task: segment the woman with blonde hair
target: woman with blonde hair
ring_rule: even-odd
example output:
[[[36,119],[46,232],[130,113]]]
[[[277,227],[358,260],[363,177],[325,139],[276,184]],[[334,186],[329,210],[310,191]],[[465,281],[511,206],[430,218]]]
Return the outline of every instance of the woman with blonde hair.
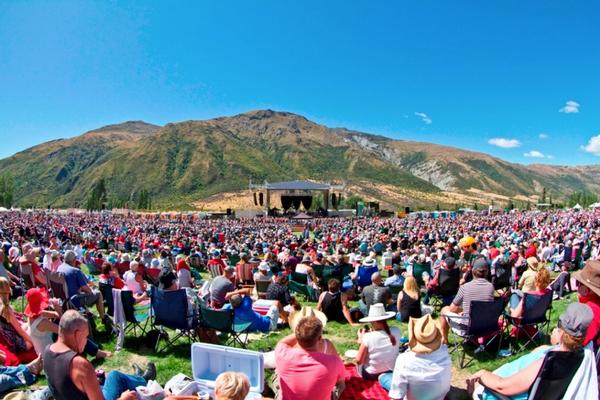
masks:
[[[408,276],[405,280],[403,290],[398,294],[397,305],[398,314],[395,318],[403,322],[408,322],[410,317],[415,318],[421,318],[422,314],[420,300],[420,291],[416,279],[412,276]]]
[[[6,366],[15,366],[24,363],[30,362],[37,358],[32,339],[22,327],[10,305],[10,284],[6,278],[0,276],[0,363]]]
[[[525,292],[528,294],[538,296],[542,296],[552,289],[548,289],[550,282],[550,274],[546,268],[540,268],[536,273],[534,277],[534,284],[535,290],[533,291]],[[516,318],[523,316],[524,305],[524,301],[525,297],[523,295],[515,308],[514,305],[514,301],[511,307],[511,317]]]
[[[250,388],[249,380],[245,374],[234,372],[223,372],[216,378],[214,391],[216,400],[241,400],[245,399],[249,392]]]

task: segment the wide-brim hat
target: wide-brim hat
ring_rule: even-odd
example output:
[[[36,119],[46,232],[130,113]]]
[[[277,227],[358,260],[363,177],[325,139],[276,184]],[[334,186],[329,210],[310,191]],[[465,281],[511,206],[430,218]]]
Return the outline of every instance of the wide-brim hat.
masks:
[[[299,310],[292,310],[288,318],[288,322],[290,327],[292,331],[295,331],[296,326],[301,319],[307,317],[315,317],[320,320],[324,328],[327,322],[327,317],[324,313],[309,306],[304,306]]]
[[[25,307],[24,314],[28,317],[33,317],[41,314],[41,312],[47,309],[49,305],[48,295],[45,289],[39,288],[33,288],[28,290],[26,294],[27,302],[27,306]]]
[[[368,266],[372,266],[376,265],[376,260],[374,258],[368,257],[362,261],[362,262],[363,265]]]
[[[429,314],[428,314],[420,318],[410,318],[408,326],[409,336],[409,340],[408,345],[413,352],[419,354],[428,354],[440,348],[442,341],[442,336],[438,325]]]
[[[368,316],[360,319],[359,322],[364,323],[380,321],[390,319],[395,317],[396,313],[392,311],[386,312],[383,303],[377,303],[370,306]]]
[[[594,260],[588,260],[582,270],[574,272],[572,273],[573,278],[587,287],[591,290],[597,295],[600,296],[600,261]]]

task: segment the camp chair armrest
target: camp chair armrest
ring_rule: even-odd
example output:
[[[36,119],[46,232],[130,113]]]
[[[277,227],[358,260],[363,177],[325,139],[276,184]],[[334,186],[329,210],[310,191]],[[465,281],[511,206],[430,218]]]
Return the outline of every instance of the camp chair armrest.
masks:
[[[464,320],[468,320],[469,318],[469,316],[463,315],[453,315],[443,314],[443,313],[439,315],[441,316],[450,319]]]
[[[501,400],[510,400],[510,397],[507,396],[497,392],[481,383],[482,382],[478,382],[485,388],[485,390],[492,394],[497,398]]]

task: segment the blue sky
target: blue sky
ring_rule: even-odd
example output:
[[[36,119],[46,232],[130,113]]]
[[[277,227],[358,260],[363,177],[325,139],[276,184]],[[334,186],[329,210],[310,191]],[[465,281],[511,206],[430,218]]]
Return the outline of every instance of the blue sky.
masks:
[[[599,163],[600,143],[600,4],[597,0],[561,2],[535,1],[301,1],[137,1],[0,1],[0,158],[48,140],[72,136],[107,124],[139,119],[158,124],[193,119],[204,119],[262,108],[295,112],[329,126],[341,126],[402,139],[434,142],[484,152],[518,163],[586,164]]]

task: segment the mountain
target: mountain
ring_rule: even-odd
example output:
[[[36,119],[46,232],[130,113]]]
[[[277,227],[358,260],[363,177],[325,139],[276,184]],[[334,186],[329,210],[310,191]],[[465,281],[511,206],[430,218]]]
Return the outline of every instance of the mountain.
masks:
[[[187,121],[168,124],[162,127],[138,121],[106,126],[69,139],[54,140],[28,149],[0,161],[0,169],[11,173],[15,179],[15,201],[22,206],[81,207],[94,185],[101,178],[105,179],[108,196],[113,204],[134,203],[141,190],[149,190],[154,207],[175,209],[241,207],[249,207],[248,182],[272,182],[299,179],[346,183],[346,196],[353,194],[382,202],[385,207],[485,204],[493,200],[500,202],[535,202],[544,188],[555,199],[563,199],[574,191],[600,192],[600,165],[574,167],[513,164],[488,155],[435,144],[405,141],[339,128],[329,128],[292,113],[258,110],[234,116],[201,121]]]

